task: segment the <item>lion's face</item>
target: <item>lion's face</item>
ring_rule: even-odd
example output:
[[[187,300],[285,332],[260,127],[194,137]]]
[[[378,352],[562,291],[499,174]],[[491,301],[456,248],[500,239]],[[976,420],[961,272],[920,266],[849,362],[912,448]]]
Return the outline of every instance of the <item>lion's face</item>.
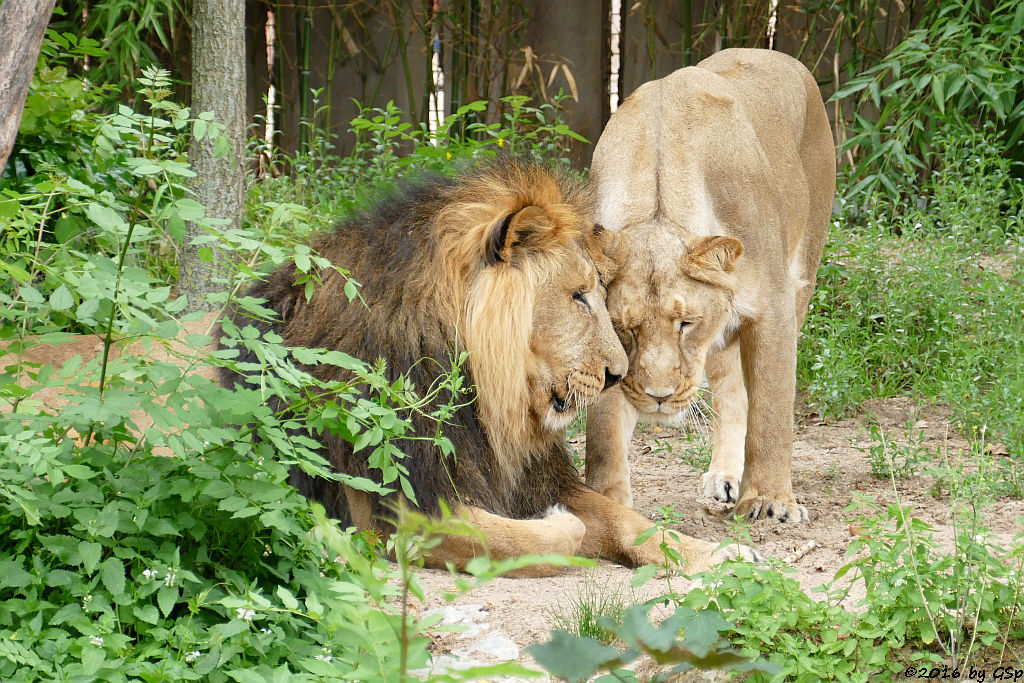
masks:
[[[564,431],[582,409],[604,389],[616,383],[627,371],[627,357],[616,336],[606,305],[606,293],[593,260],[577,244],[560,256],[560,263],[540,285],[533,306],[533,327],[530,337],[530,347],[534,362],[527,370],[531,409],[543,429],[559,432]]]
[[[627,229],[620,234],[615,259],[622,267],[609,287],[608,302],[609,312],[629,359],[629,371],[621,384],[624,394],[642,415],[650,419],[669,422],[682,417],[699,390],[708,351],[734,331],[738,321],[733,305],[734,286],[731,275],[734,263],[743,249],[737,240],[722,237],[696,238],[688,244],[670,226],[648,225],[640,229]]]

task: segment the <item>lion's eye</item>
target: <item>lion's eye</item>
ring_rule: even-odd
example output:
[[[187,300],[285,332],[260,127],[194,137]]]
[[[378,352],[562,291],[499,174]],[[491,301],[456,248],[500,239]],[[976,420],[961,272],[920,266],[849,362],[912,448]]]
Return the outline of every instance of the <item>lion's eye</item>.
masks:
[[[572,296],[573,300],[583,304],[589,311],[590,305],[586,299],[583,291],[576,291]]]
[[[693,321],[688,321],[684,320],[680,321],[678,326],[679,332],[683,332],[685,329],[693,324]]]

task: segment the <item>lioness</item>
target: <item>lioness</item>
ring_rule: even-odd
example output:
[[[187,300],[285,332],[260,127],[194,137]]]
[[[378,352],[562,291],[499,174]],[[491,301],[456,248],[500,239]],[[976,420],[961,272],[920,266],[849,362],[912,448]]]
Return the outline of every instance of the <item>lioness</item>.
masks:
[[[723,502],[736,502],[735,514],[795,521],[807,520],[807,509],[795,501],[791,479],[792,426],[797,338],[809,301],[828,229],[835,189],[835,155],[828,119],[814,78],[799,61],[775,51],[731,48],[637,89],[611,118],[596,147],[591,174],[598,197],[595,221],[620,235],[614,258],[622,268],[607,290],[610,314],[629,357],[629,371],[620,386],[605,394],[587,416],[586,483],[622,504],[631,505],[627,448],[638,416],[668,423],[685,415],[707,372],[715,424],[711,465],[702,480],[703,494]]]

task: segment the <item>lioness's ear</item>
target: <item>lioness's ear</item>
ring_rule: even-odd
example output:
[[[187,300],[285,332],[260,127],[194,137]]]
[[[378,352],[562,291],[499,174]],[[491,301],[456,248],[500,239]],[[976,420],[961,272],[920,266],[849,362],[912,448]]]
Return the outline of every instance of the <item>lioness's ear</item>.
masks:
[[[684,266],[689,270],[716,270],[725,273],[732,272],[737,261],[743,253],[743,244],[735,238],[723,236],[708,237],[696,238],[687,244],[687,253]]]
[[[485,258],[488,265],[511,261],[513,252],[515,248],[525,245],[535,236],[550,230],[551,222],[546,212],[540,207],[531,205],[511,213],[496,221],[488,230],[485,249]]]
[[[619,241],[617,233],[606,229],[596,222],[585,234],[585,243],[588,251],[598,271],[601,282],[606,285],[615,279],[619,271],[619,265],[615,259],[615,251]]]

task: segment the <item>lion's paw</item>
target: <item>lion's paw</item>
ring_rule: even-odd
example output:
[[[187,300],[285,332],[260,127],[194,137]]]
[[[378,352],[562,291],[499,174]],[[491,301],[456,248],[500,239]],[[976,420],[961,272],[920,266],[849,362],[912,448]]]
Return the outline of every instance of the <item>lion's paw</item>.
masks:
[[[550,541],[551,545],[548,552],[570,555],[578,554],[582,547],[583,538],[586,532],[586,527],[581,519],[561,505],[556,505],[549,508],[545,513],[542,520],[551,529]]]
[[[743,544],[733,543],[722,548],[714,552],[711,559],[713,564],[720,563],[729,560],[735,560],[737,559],[755,563],[762,563],[766,561],[764,556],[754,548]]]
[[[775,519],[781,522],[799,523],[809,521],[809,514],[805,506],[799,504],[794,500],[773,500],[763,495],[758,495],[745,498],[737,503],[734,514],[750,520],[765,519]]]
[[[705,497],[724,503],[735,503],[739,497],[739,477],[720,471],[709,471],[702,476],[702,492]]]

